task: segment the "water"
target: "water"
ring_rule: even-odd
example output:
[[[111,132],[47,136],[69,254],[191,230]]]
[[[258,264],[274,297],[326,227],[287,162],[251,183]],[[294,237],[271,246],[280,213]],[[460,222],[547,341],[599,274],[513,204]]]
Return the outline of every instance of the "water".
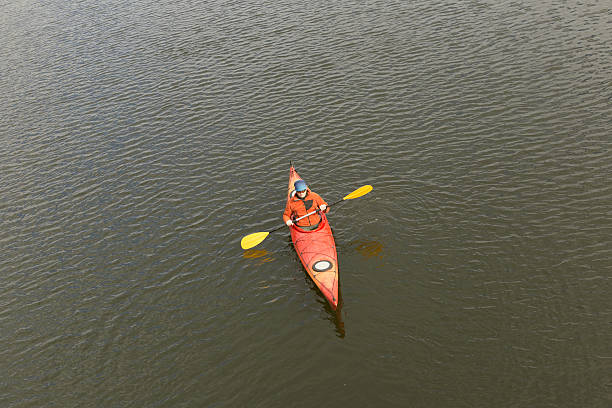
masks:
[[[612,238],[612,135],[612,15],[608,2],[542,1],[511,2],[471,1],[207,2],[91,1],[69,2],[15,2],[1,5],[0,90],[0,329],[0,405],[8,407],[180,407],[278,406],[543,407],[608,407],[612,402],[611,304]],[[285,230],[274,233],[250,252],[239,249],[241,237],[280,226],[290,159],[315,191],[331,202],[367,183],[375,186],[371,194],[335,207],[330,215],[339,255],[342,305],[333,312],[304,273]]]

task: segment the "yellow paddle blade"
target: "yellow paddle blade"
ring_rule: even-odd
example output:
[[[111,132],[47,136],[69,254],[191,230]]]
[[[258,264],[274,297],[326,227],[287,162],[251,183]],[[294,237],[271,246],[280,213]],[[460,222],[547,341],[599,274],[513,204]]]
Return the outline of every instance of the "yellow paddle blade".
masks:
[[[257,245],[263,241],[269,234],[269,232],[258,232],[256,233],[250,234],[242,238],[241,243],[241,247],[244,249],[249,249]]]
[[[372,191],[373,187],[370,185],[364,185],[351,193],[342,198],[345,200],[357,198],[362,196]]]

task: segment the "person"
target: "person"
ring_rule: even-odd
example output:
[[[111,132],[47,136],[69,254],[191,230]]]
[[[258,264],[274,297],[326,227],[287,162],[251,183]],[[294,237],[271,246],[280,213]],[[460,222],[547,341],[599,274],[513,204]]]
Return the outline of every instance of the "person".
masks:
[[[319,210],[327,213],[329,210],[327,203],[316,193],[310,190],[303,180],[297,180],[294,184],[295,189],[292,193],[290,198],[287,203],[283,216],[284,223],[288,226],[294,225],[294,219],[298,218],[318,209]],[[311,231],[317,228],[322,219],[319,213],[315,213],[300,220],[295,223],[296,226],[304,230]]]

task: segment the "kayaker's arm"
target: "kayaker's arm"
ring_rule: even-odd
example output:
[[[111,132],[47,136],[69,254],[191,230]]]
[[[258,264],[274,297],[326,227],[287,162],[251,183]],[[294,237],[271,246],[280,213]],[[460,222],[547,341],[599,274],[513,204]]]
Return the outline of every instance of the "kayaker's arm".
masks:
[[[288,221],[291,221],[292,215],[291,206],[290,208],[289,200],[286,205],[285,212],[284,210],[283,217],[283,222],[289,226]]]
[[[315,202],[320,211],[327,213],[329,211],[329,207],[324,199],[319,195],[315,193],[313,193],[313,195],[315,198]]]

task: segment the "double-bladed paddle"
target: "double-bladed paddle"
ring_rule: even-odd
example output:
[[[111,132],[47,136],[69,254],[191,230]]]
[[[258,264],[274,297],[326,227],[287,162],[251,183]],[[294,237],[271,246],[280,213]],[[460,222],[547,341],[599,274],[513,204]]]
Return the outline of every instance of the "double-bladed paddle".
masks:
[[[282,229],[285,225],[282,226],[267,232],[258,232],[250,234],[242,238],[241,243],[241,247],[244,249],[249,249],[256,246],[260,243],[271,233]],[[345,196],[341,199],[327,206],[328,207],[332,206],[345,200],[355,199],[364,195],[370,192],[374,188],[370,185],[365,185]],[[316,210],[294,220],[296,222],[311,215],[315,213],[320,210]]]

